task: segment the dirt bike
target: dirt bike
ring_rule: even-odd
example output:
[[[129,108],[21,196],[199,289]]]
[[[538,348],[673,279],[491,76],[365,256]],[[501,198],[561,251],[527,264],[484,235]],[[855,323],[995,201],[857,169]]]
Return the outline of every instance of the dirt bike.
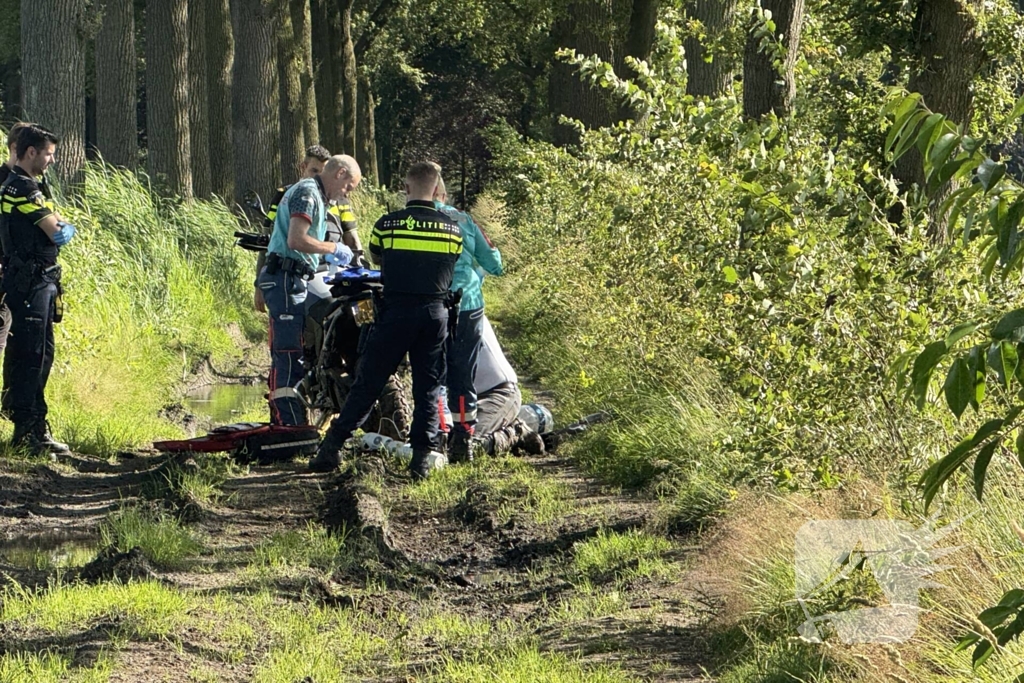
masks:
[[[360,348],[360,340],[369,334],[374,315],[373,299],[382,287],[379,271],[357,266],[330,273],[325,265],[307,282],[306,329],[304,337],[304,362],[306,372],[296,389],[307,407],[310,423],[320,429],[342,408],[353,381]],[[410,391],[407,368],[403,367],[389,379],[363,429],[383,434],[393,439],[406,439],[411,424]],[[251,251],[266,251],[269,236],[236,231],[236,245]],[[247,195],[247,206],[258,216],[266,217],[261,200],[254,192]]]

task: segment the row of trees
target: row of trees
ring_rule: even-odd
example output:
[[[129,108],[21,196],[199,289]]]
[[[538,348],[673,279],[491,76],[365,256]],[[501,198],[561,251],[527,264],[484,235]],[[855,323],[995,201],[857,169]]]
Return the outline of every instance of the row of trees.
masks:
[[[741,74],[744,112],[750,118],[788,114],[793,107],[806,0],[686,0],[679,6],[660,0],[467,0],[456,7],[438,0],[94,0],[0,1],[0,35],[9,36],[20,6],[20,52],[0,56],[5,118],[37,119],[63,134],[58,176],[73,181],[93,149],[111,163],[134,169],[142,158],[150,174],[170,192],[183,197],[218,195],[230,200],[253,188],[265,194],[280,182],[292,182],[304,148],[315,142],[356,156],[370,181],[388,181],[411,156],[428,155],[457,170],[463,197],[481,186],[487,173],[487,152],[480,135],[486,124],[505,119],[524,136],[570,145],[578,141],[578,129],[560,122],[563,115],[594,128],[632,116],[631,110],[576,74],[576,66],[553,55],[564,47],[611,64],[618,76],[634,77],[631,59],[646,60],[655,44],[658,15],[685,16],[688,94],[711,97],[728,94]],[[829,10],[841,20],[861,24],[857,39],[864,49],[886,47],[895,76],[923,94],[928,105],[958,122],[969,119],[972,103],[971,81],[985,63],[976,26],[982,0],[915,0],[911,5],[893,0],[858,0]],[[901,178],[915,182],[920,166],[909,157],[901,168]],[[896,18],[881,30],[865,24],[889,15]]]

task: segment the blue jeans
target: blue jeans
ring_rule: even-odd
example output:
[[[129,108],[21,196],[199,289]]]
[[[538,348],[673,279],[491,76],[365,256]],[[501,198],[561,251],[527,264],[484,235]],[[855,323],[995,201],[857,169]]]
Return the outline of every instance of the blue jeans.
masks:
[[[454,431],[473,434],[477,419],[477,396],[474,386],[483,327],[484,312],[483,307],[459,312],[455,339],[448,338],[447,366],[448,407],[452,416]]]
[[[284,425],[304,425],[308,424],[305,406],[295,389],[304,376],[303,355],[303,336],[305,325],[306,282],[296,275],[280,271],[270,274],[264,268],[256,282],[263,294],[270,320],[270,335],[271,368],[269,380],[271,424]]]

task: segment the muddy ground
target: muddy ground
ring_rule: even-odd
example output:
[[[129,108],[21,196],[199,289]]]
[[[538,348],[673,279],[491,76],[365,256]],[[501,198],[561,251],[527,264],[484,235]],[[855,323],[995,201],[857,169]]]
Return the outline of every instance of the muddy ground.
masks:
[[[450,474],[472,467],[472,476],[450,476],[444,500],[421,495],[396,462],[375,461],[341,475],[309,475],[300,460],[259,468],[229,467],[212,500],[189,501],[165,486],[168,468],[196,464],[144,451],[111,462],[77,455],[52,463],[0,460],[0,582],[5,590],[52,591],[55,583],[152,580],[190,596],[190,613],[198,620],[211,600],[244,601],[258,592],[286,610],[348,610],[382,640],[384,649],[346,663],[345,676],[360,680],[445,680],[445,665],[526,642],[546,655],[560,653],[583,667],[617,672],[627,681],[702,681],[704,601],[692,592],[687,577],[689,540],[671,537],[658,553],[658,572],[632,571],[630,558],[579,580],[572,567],[577,548],[600,535],[652,530],[658,503],[646,496],[604,489],[556,454],[518,458],[516,462],[453,467]],[[102,615],[65,632],[25,622],[0,625],[0,655],[50,650],[63,653],[84,672],[101,652],[110,665],[110,681],[277,680],[267,667],[281,645],[255,622],[238,650],[229,654],[215,632],[188,622],[160,637],[135,637]],[[100,547],[99,528],[112,513],[132,505],[160,507],[182,521],[202,542],[202,550],[174,570],[157,568],[140,553],[120,553]],[[309,533],[310,523],[346,534],[342,561],[316,567],[260,565],[255,559],[270,539],[292,532]],[[517,491],[502,486],[512,474],[549,492],[542,515],[529,484]],[[435,623],[471,624],[484,640],[455,636]],[[352,511],[353,490],[361,491],[372,510]],[[65,563],[38,560],[61,555],[82,558]]]

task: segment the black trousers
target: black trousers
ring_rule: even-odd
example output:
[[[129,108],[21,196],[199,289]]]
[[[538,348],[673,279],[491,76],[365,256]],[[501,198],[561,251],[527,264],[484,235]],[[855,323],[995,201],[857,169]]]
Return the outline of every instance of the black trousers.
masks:
[[[387,381],[408,352],[412,372],[414,409],[409,441],[415,450],[429,450],[439,448],[439,408],[440,392],[445,372],[445,345],[447,334],[448,311],[442,301],[387,300],[379,307],[377,320],[360,344],[360,356],[353,385],[339,415],[333,420],[326,438],[341,443],[365,422]]]
[[[43,282],[35,285],[25,293],[7,292],[6,302],[11,314],[10,334],[3,360],[3,391],[0,402],[3,411],[16,426],[24,428],[45,421],[48,410],[44,394],[54,359],[55,349],[53,327],[57,284]]]

